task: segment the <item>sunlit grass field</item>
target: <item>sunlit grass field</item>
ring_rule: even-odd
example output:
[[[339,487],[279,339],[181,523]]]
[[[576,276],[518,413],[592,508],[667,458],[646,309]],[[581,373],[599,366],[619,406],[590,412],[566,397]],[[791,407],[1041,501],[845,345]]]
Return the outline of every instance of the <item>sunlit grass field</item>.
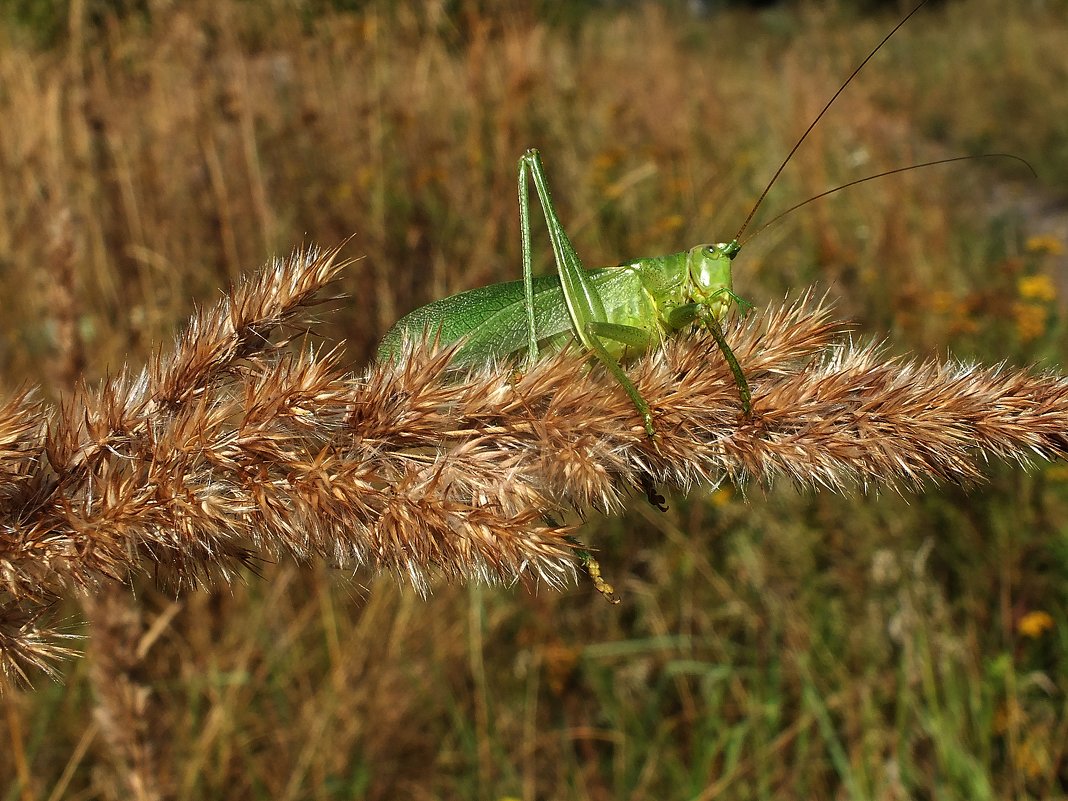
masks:
[[[268,564],[241,583],[175,597],[138,576],[122,660],[94,655],[62,664],[63,684],[38,676],[34,688],[1,697],[0,800],[103,799],[141,797],[245,799],[1018,799],[1068,796],[1068,465],[989,465],[987,484],[903,494],[862,488],[845,497],[784,484],[698,490],[661,513],[637,497],[623,517],[590,520],[583,532],[624,601],[611,607],[586,582],[567,591],[439,585],[426,600],[391,576],[340,573],[321,565]],[[731,238],[781,159],[856,64],[904,13],[859,15],[849,4],[691,15],[678,3],[536,13],[519,3],[368,3],[343,14],[310,2],[193,1],[118,14],[78,1],[54,28],[10,10],[0,24],[0,384],[8,395],[26,381],[58,399],[78,374],[92,380],[167,345],[185,317],[245,272],[308,241],[330,246],[353,233],[341,302],[322,312],[317,334],[345,341],[353,371],[367,363],[378,337],[404,312],[443,295],[520,276],[515,160],[529,146],[541,149],[561,216],[588,267]],[[1065,372],[1068,361],[1068,55],[1068,7],[1063,0],[960,0],[925,9],[876,56],[804,145],[764,203],[762,219],[835,185],[896,167],[955,155],[1007,152],[1031,161],[1039,178],[1008,158],[955,163],[873,181],[807,206],[753,238],[735,261],[735,289],[758,307],[816,286],[864,338],[886,339],[888,356],[947,356]],[[117,668],[133,675],[145,694],[110,707],[95,701]],[[133,728],[150,757],[132,765],[113,745]],[[64,611],[72,630],[91,634],[74,599]],[[546,240],[538,263],[552,268]]]

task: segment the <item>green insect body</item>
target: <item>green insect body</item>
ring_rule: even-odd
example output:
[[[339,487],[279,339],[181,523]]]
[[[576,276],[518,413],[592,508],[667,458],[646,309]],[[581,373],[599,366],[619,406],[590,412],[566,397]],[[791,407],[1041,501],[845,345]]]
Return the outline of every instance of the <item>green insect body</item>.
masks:
[[[523,280],[478,288],[425,305],[402,318],[383,338],[377,355],[381,361],[397,356],[403,341],[431,335],[443,343],[460,343],[453,364],[465,365],[525,355],[528,366],[541,356],[576,341],[591,352],[613,374],[634,403],[650,438],[656,434],[651,410],[620,365],[660,344],[664,338],[696,322],[710,329],[732,370],[746,415],[750,410],[750,393],[744,375],[723,336],[720,323],[733,302],[748,306],[732,292],[731,263],[740,248],[737,242],[701,245],[674,254],[640,259],[614,267],[587,270],[578,257],[557,216],[545,179],[540,154],[531,149],[518,162],[524,273]],[[549,231],[557,264],[558,274],[536,278],[532,276],[530,222],[526,183],[528,169],[533,179]]]

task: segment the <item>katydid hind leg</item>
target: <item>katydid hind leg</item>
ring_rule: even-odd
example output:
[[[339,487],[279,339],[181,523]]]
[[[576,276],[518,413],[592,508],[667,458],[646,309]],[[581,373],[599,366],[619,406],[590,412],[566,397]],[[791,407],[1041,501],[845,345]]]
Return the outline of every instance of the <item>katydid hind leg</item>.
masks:
[[[648,331],[634,326],[594,321],[587,325],[590,347],[598,358],[614,376],[629,396],[642,417],[647,434],[651,437],[656,436],[651,409],[630,378],[622,368],[617,360],[608,352],[603,343],[603,339],[613,340],[634,348],[639,352],[647,350],[652,340],[652,336]]]
[[[529,169],[543,210],[555,257],[562,290],[572,322],[576,338],[597,357],[624,389],[641,415],[646,433],[652,438],[655,434],[651,409],[616,359],[607,350],[598,333],[598,326],[610,326],[602,298],[590,279],[556,213],[540,156],[536,150],[530,149],[519,162]],[[523,178],[521,189],[526,186]]]
[[[641,416],[646,433],[651,438],[655,436],[655,430],[651,408],[620,364],[607,350],[600,337],[593,333],[596,324],[592,323],[587,326],[587,335],[584,340],[592,352],[613,376],[625,391]],[[626,326],[617,326],[621,328],[630,328]]]
[[[518,192],[519,200],[525,307],[527,320],[528,338],[527,368],[533,367],[538,355],[538,341],[534,305],[532,256],[531,230],[528,189],[527,185],[526,162],[525,156],[518,161]]]
[[[556,212],[538,151],[531,149],[523,158],[530,171],[546,222],[563,291],[578,338],[585,344],[585,326],[590,320],[607,321],[607,315],[599,293],[587,276],[585,268],[578,256]]]

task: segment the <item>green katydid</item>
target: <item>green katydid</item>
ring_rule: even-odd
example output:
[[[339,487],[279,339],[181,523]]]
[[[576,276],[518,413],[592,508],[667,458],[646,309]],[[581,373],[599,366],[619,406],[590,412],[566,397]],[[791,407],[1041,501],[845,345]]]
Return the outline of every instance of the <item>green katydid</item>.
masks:
[[[403,341],[431,335],[441,343],[459,343],[453,363],[460,366],[520,355],[525,349],[528,368],[543,354],[577,341],[607,368],[631,399],[650,438],[656,434],[652,410],[621,366],[622,359],[637,356],[660,343],[664,337],[697,323],[707,328],[718,344],[736,382],[743,412],[748,418],[752,409],[750,386],[720,326],[733,303],[743,310],[751,306],[733,292],[731,264],[741,248],[741,238],[770,190],[795,153],[842,92],[883,45],[928,1],[923,0],[884,37],[844,82],[797,141],[765,187],[735,237],[728,242],[700,245],[670,255],[642,258],[613,267],[586,270],[556,214],[539,152],[531,148],[520,159],[518,165],[523,280],[476,288],[423,306],[400,319],[381,341],[377,356],[383,361],[398,355]],[[528,173],[542,207],[556,263],[557,275],[533,277]],[[807,203],[856,184],[906,170],[977,157],[965,156],[916,164],[856,180],[817,195],[786,210],[760,230]]]
[[[737,242],[698,246],[679,253],[642,259],[615,267],[586,270],[556,214],[539,153],[532,149],[523,155],[518,166],[524,280],[477,288],[424,306],[403,317],[386,335],[378,348],[380,360],[396,355],[404,338],[413,339],[429,332],[446,344],[463,340],[454,357],[454,364],[476,364],[494,357],[508,357],[526,350],[528,367],[542,354],[576,340],[596,356],[622,385],[642,417],[644,427],[650,438],[655,432],[652,411],[620,365],[621,357],[646,352],[662,336],[698,321],[712,329],[737,381],[746,413],[750,407],[748,384],[718,325],[733,301],[743,303],[731,290],[731,261],[740,248]],[[534,278],[532,268],[530,215],[527,189],[528,170],[543,209],[559,274]]]

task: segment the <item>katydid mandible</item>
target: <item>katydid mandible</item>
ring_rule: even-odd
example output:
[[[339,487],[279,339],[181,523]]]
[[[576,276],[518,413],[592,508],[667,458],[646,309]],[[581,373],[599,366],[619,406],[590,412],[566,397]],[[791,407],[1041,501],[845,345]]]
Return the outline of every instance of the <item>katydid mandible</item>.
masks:
[[[735,237],[727,242],[699,245],[678,253],[638,259],[618,266],[586,270],[556,214],[539,152],[531,148],[519,159],[518,170],[523,280],[477,288],[422,306],[399,320],[384,337],[377,352],[380,362],[398,356],[403,341],[435,335],[440,343],[460,343],[452,363],[459,366],[479,364],[493,358],[510,358],[526,352],[526,366],[531,366],[540,356],[576,341],[603,364],[633,401],[648,437],[656,436],[652,410],[621,366],[621,361],[642,354],[673,333],[697,323],[711,332],[729,367],[737,387],[743,413],[749,417],[752,407],[749,384],[725,337],[721,323],[734,303],[744,310],[751,306],[733,292],[731,263],[742,247],[739,241],[776,180],[805,139],[850,82],[887,41],[928,1],[923,0],[884,37],[845,81],[798,140],[763,191]],[[545,218],[557,268],[557,275],[533,276],[528,174],[534,185]]]

